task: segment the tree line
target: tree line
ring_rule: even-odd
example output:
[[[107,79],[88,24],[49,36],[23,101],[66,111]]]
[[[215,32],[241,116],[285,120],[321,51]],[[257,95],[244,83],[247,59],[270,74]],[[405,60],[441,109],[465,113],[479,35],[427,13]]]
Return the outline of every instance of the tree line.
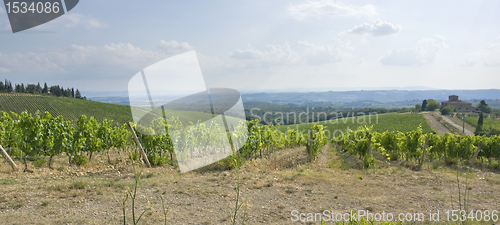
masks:
[[[5,79],[5,81],[0,81],[0,93],[24,93],[37,94],[52,95],[58,97],[68,97],[80,99],[86,99],[86,97],[82,96],[80,91],[78,89],[70,88],[64,88],[63,86],[55,85],[49,87],[46,82],[42,87],[39,81],[37,84],[28,84],[24,85],[23,83],[19,84],[13,84],[9,80]]]

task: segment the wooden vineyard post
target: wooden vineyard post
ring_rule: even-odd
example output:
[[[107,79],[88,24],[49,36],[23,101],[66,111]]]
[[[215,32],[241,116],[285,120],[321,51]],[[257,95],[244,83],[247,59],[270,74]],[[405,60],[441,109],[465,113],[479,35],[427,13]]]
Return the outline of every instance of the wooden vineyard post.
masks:
[[[477,149],[474,154],[472,160],[471,158],[473,164],[474,163],[475,163],[476,160],[480,151],[481,151],[482,143],[482,141],[480,141],[480,143],[478,145]]]
[[[426,135],[425,140],[425,142],[423,147],[423,151],[420,162],[419,164],[422,165],[424,161],[425,153],[426,155],[426,150],[428,143],[428,138]]]
[[[241,154],[239,150],[238,152],[238,147],[239,146],[235,145],[235,141],[233,141],[233,137],[232,133],[233,134],[235,130],[233,123],[232,122],[230,128],[229,132],[230,138],[231,136],[230,144],[233,151],[233,154],[237,152],[238,153],[238,157],[241,157]]]
[[[371,133],[368,137],[368,147],[367,151],[368,149],[368,153],[371,157],[372,154],[371,141],[372,136]]]
[[[313,159],[313,130],[311,129],[309,133],[309,138],[308,142],[309,142],[308,152],[309,158],[310,163],[312,163]]]
[[[139,148],[139,149],[141,156],[142,157],[144,162],[147,166],[147,167],[151,167],[150,163],[142,147],[142,146],[139,141],[135,132],[130,123],[129,121],[127,124],[137,145]]]
[[[8,162],[14,171],[17,171],[18,169],[17,165],[14,162],[7,153],[1,145],[0,146],[0,151],[2,155]]]
[[[285,147],[288,147],[287,142],[288,144],[287,134],[288,136],[288,128],[285,132]]]

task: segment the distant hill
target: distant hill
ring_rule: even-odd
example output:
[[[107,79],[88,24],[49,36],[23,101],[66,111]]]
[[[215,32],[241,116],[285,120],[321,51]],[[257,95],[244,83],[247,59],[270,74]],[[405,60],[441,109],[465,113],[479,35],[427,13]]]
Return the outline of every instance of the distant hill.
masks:
[[[278,104],[287,104],[292,103],[302,105],[314,105],[314,103],[322,102],[339,103],[332,105],[338,108],[369,108],[367,107],[375,108],[379,107],[384,108],[392,108],[411,107],[425,99],[436,99],[438,102],[448,100],[448,95],[458,95],[461,100],[472,102],[477,102],[482,99],[500,99],[500,89],[485,89],[483,90],[376,90],[354,91],[338,91],[298,92],[289,92],[273,93],[269,92],[255,93],[242,93],[242,99],[245,104],[259,102]],[[95,101],[125,105],[129,105],[129,97],[125,96],[95,97],[90,98]],[[500,102],[489,106],[494,107],[498,105],[500,108]]]
[[[244,101],[254,101],[280,103],[320,102],[345,102],[368,101],[373,101],[382,103],[406,101],[429,99],[434,99],[438,101],[442,101],[447,100],[449,95],[458,95],[460,99],[464,100],[485,99],[495,99],[500,98],[500,89],[486,89],[484,90],[420,90],[416,91],[400,90],[380,90],[358,91],[337,91],[300,93],[296,92],[282,93],[260,93],[246,94],[242,95]]]

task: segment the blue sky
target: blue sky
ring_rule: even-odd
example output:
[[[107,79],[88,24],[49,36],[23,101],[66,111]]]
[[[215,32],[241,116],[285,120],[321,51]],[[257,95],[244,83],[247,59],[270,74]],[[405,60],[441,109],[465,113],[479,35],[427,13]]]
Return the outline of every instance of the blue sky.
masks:
[[[206,82],[215,81],[224,86],[241,90],[260,90],[301,88],[305,89],[328,88],[339,90],[347,88],[424,86],[447,89],[471,89],[500,88],[500,12],[500,1],[252,1],[156,1],[138,2],[85,0],[80,2],[71,12],[44,25],[16,34],[11,33],[5,8],[0,8],[0,78],[6,78],[14,82],[35,83],[39,81],[76,87],[83,91],[126,91],[128,81],[140,70],[165,58],[191,50],[196,50]]]

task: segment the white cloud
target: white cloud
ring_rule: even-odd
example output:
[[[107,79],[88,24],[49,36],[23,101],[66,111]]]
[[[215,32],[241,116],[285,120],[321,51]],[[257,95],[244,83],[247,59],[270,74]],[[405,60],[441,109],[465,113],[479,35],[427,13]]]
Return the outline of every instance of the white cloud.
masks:
[[[301,54],[303,59],[309,64],[316,65],[322,64],[330,62],[336,62],[344,60],[350,57],[352,49],[353,49],[349,40],[343,41],[339,39],[333,39],[337,44],[329,45],[318,45],[304,41],[299,41],[298,44],[300,48],[302,48]]]
[[[101,46],[89,46],[73,45],[68,49],[59,49],[43,53],[35,53],[31,52],[7,54],[0,54],[0,68],[4,68],[3,72],[8,72],[30,76],[39,76],[42,74],[54,76],[77,74],[84,74],[86,79],[100,79],[104,76],[110,79],[131,76],[140,70],[156,62],[171,56],[163,52],[173,52],[178,50],[177,46],[169,46],[163,43],[174,43],[172,42],[159,42],[162,47],[162,51],[156,50],[146,50],[136,47],[129,43],[114,43]],[[181,42],[181,46],[190,46],[186,43],[183,45]]]
[[[499,67],[500,65],[500,61],[494,60],[496,61],[487,62],[483,63],[484,66],[489,67]]]
[[[186,42],[182,42],[180,43],[176,41],[172,40],[167,42],[163,40],[161,40],[159,45],[157,47],[163,52],[169,55],[173,55],[183,53],[194,49],[191,45]]]
[[[374,36],[380,36],[391,35],[399,33],[402,27],[388,22],[379,20],[375,20],[373,24],[364,23],[360,25],[355,26],[354,28],[345,32],[345,33],[352,34],[370,34]]]
[[[434,63],[437,55],[442,49],[447,47],[444,37],[439,35],[434,35],[431,37],[423,39],[417,42],[417,47],[406,49],[399,49],[393,50],[387,53],[380,61],[383,65],[400,66],[420,66],[428,64]]]
[[[457,67],[473,67],[477,65],[478,63],[476,61],[469,59],[468,59],[464,61],[455,65]]]
[[[73,27],[78,26],[80,25],[90,29],[93,28],[101,28],[106,26],[101,22],[96,19],[93,18],[82,14],[74,13],[69,13],[60,18],[61,23],[63,23],[65,27]]]
[[[260,50],[250,46],[246,49],[243,50],[239,49],[230,55],[232,59],[248,61],[254,63],[254,66],[278,66],[285,65],[308,64],[317,65],[332,62],[340,61],[350,57],[352,49],[349,40],[343,41],[334,38],[335,44],[331,45],[319,45],[305,41],[299,41],[292,45],[286,43],[282,45],[270,45],[266,46],[266,50]]]
[[[492,50],[496,49],[500,49],[500,44],[496,43],[490,43],[486,44],[484,48],[486,49],[490,49]]]
[[[9,70],[5,68],[1,67],[0,68],[0,73],[5,72],[9,72]]]
[[[70,28],[78,27],[82,27],[86,29],[94,29],[106,27],[106,25],[102,22],[92,17],[85,15],[77,13],[68,13],[54,20],[36,27],[33,29],[44,29],[57,27]]]
[[[288,12],[292,17],[296,19],[301,20],[307,17],[315,17],[319,19],[324,16],[343,16],[366,15],[370,16],[376,14],[375,6],[371,5],[366,5],[361,7],[355,6],[346,5],[338,1],[326,0],[322,0],[318,1],[308,1],[307,3],[299,4],[290,4],[288,8]]]
[[[238,49],[233,53],[231,54],[231,58],[235,59],[246,60],[254,60],[259,62],[266,66],[273,65],[283,65],[292,64],[296,62],[300,59],[297,53],[293,50],[291,48],[289,44],[286,43],[282,45],[267,45],[265,50],[261,51],[250,46],[246,49],[242,50]]]

